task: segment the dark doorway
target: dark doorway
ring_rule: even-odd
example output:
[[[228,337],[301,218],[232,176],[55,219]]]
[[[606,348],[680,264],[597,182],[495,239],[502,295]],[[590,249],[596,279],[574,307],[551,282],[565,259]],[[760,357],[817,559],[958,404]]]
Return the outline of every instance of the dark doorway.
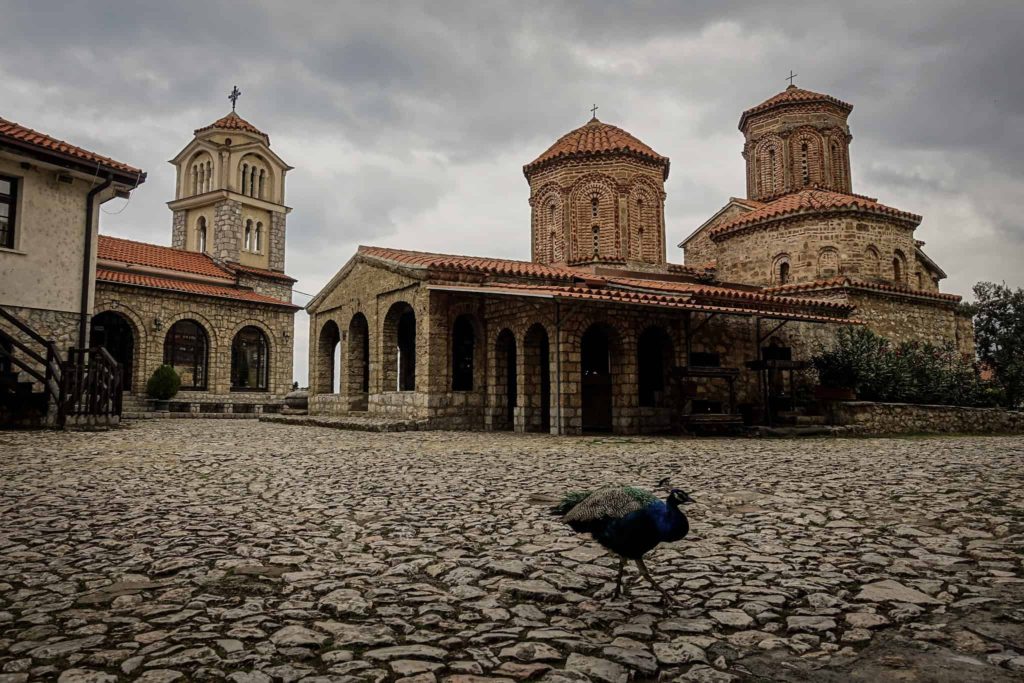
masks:
[[[524,376],[527,413],[525,417],[525,431],[548,433],[550,429],[551,395],[550,388],[550,364],[548,335],[544,327],[536,323],[528,330],[524,339]]]
[[[583,431],[592,432],[597,431],[604,432],[612,430],[612,380],[609,336],[605,326],[596,324],[588,328],[581,341],[582,427]]]
[[[496,395],[498,399],[498,411],[495,417],[495,428],[501,430],[513,430],[515,423],[515,410],[517,403],[516,343],[513,333],[506,328],[498,335],[496,352],[497,390]]]
[[[474,387],[474,369],[475,337],[471,315],[463,314],[456,319],[453,327],[452,340],[452,391],[471,391]]]
[[[130,322],[121,314],[111,311],[105,311],[93,317],[91,321],[91,330],[90,334],[91,346],[96,347],[100,346],[106,349],[110,354],[122,367],[122,385],[126,390],[130,390],[132,383],[134,347],[134,333]]]
[[[667,369],[672,365],[672,346],[668,335],[661,327],[649,327],[642,332],[638,339],[637,354],[637,372],[638,402],[640,407],[655,407],[663,404],[667,385]]]
[[[368,322],[362,313],[358,312],[353,315],[348,328],[348,339],[346,389],[350,402],[350,409],[361,411],[366,410],[368,406],[369,376],[370,363],[369,332]]]
[[[407,310],[399,319],[397,331],[398,351],[398,391],[415,391],[416,336],[416,323],[415,316],[412,310]]]

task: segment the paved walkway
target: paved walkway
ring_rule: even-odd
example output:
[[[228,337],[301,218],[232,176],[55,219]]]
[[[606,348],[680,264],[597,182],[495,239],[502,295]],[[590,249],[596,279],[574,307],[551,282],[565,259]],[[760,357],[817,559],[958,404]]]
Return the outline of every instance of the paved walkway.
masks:
[[[730,440],[606,439],[429,432],[378,434],[241,421],[146,421],[106,433],[0,433],[0,682],[31,680],[389,681],[474,683],[484,679],[617,683],[633,680],[1018,681],[1024,674],[1024,438]],[[544,499],[613,480],[648,485],[671,473],[702,505],[690,506],[692,537],[654,552],[648,564],[682,604],[665,608],[634,573],[631,599],[612,601],[613,559],[547,514]]]

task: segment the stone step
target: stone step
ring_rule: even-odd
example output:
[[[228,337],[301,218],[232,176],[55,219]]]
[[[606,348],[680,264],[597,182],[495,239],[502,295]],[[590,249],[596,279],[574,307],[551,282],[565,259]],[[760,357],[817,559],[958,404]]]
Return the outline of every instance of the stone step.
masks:
[[[335,417],[331,416],[322,416],[271,414],[266,414],[259,416],[261,422],[310,426],[314,426],[356,431],[377,432],[422,431],[430,428],[427,420],[408,420],[389,418],[368,417],[364,412],[362,416],[352,415]]]

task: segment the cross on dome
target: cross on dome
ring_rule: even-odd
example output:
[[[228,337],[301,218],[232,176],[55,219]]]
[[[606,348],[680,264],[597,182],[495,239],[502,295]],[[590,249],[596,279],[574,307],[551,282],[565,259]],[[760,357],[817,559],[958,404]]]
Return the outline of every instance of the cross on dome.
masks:
[[[234,112],[236,108],[237,99],[238,100],[242,93],[235,84],[230,94],[229,93],[228,98],[232,103],[232,111]]]

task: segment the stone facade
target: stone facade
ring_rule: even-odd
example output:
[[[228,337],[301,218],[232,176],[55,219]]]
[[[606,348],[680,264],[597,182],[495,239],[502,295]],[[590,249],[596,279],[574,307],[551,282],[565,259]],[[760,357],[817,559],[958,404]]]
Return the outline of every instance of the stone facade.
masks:
[[[975,408],[937,405],[922,405],[895,403],[851,402],[836,402],[829,405],[828,416],[831,424],[852,427],[855,432],[874,435],[918,434],[933,433],[980,433],[991,434],[1024,433],[1024,412],[1006,410],[999,408]]]
[[[172,325],[179,320],[195,320],[204,330],[208,338],[207,387],[206,391],[181,391],[175,401],[215,402],[228,404],[249,403],[280,403],[286,393],[291,390],[293,359],[292,332],[295,311],[289,307],[257,304],[126,286],[100,281],[97,286],[96,315],[106,312],[113,312],[127,320],[133,336],[133,368],[130,390],[140,396],[145,396],[146,382],[158,366],[164,363],[166,336]],[[268,387],[266,391],[233,391],[231,384],[232,343],[236,334],[245,326],[256,326],[266,335],[269,348],[269,364]]]

